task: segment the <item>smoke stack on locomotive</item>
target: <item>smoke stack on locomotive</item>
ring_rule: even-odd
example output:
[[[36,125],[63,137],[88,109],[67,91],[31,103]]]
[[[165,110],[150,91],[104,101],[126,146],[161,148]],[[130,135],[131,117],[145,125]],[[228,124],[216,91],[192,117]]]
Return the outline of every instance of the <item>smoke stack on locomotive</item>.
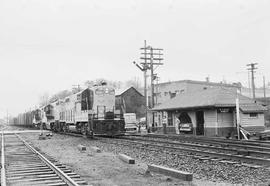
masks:
[[[100,85],[96,85],[90,88],[85,89],[82,91],[71,95],[62,100],[58,100],[40,109],[39,113],[35,119],[35,123],[41,123],[45,127],[52,130],[62,132],[74,131],[79,132],[86,135],[101,134],[106,135],[119,135],[125,133],[124,121],[123,117],[120,113],[115,110],[115,90],[104,82],[103,81]],[[43,116],[47,119],[42,119]]]

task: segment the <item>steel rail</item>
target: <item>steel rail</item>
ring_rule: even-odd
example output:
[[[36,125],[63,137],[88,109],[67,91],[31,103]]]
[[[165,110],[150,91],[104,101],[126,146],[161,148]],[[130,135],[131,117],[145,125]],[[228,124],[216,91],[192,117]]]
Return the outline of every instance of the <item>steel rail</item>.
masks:
[[[159,138],[163,138],[176,140],[185,141],[185,140],[204,143],[206,142],[217,143],[224,143],[234,145],[248,145],[253,146],[270,148],[270,142],[261,141],[251,140],[245,141],[241,141],[234,139],[227,139],[215,137],[196,136],[178,135],[168,135],[152,134],[149,134],[145,135],[133,135],[135,136]]]
[[[173,136],[147,135],[144,136],[140,135],[132,135],[136,137],[147,138],[154,138],[163,139],[172,140],[180,142],[183,142],[195,144],[203,144],[210,145],[221,146],[222,148],[226,147],[237,148],[241,148],[245,150],[258,151],[262,152],[260,153],[264,153],[266,152],[270,153],[270,143],[266,145],[262,144],[261,144],[258,142],[251,142],[250,144],[250,141],[244,142],[246,141],[239,142],[241,141],[237,141],[222,139],[218,140],[209,138],[207,139],[194,138],[190,137],[177,136]]]
[[[270,158],[270,148],[262,147],[249,146],[241,145],[230,145],[214,143],[209,142],[205,143],[206,142],[200,143],[201,142],[194,143],[185,141],[183,142],[163,141],[159,141],[152,139],[147,139],[147,141],[158,143],[168,144],[171,145],[175,145],[191,147],[200,148],[210,150],[210,149],[215,150],[225,151],[237,153],[240,151],[244,151],[249,153],[249,155],[258,156],[258,155],[261,156]],[[129,137],[122,137],[121,139],[133,140],[146,141],[145,139],[135,137],[134,139]]]
[[[143,142],[134,140],[136,141],[134,141],[129,139],[123,139],[131,143],[142,145],[144,145],[156,147],[170,150],[179,151],[193,152],[194,153],[206,156],[222,158],[232,159],[244,162],[244,161],[248,161],[250,163],[256,163],[261,165],[270,166],[270,159],[267,159],[249,156],[239,155],[234,154],[217,152],[209,151],[204,150],[204,151],[196,149],[197,148],[192,147],[188,148],[182,147],[176,147],[168,146],[168,144],[161,145],[157,144],[152,144],[151,142],[147,141]],[[112,143],[112,141],[109,142]],[[155,143],[157,143],[156,141]]]
[[[66,174],[60,169],[56,166],[40,153],[30,145],[23,139],[17,134],[14,134],[33,152],[33,153],[37,154],[40,159],[56,173],[67,185],[72,186],[79,186],[79,184],[78,184],[70,177]]]
[[[4,144],[4,133],[2,130],[2,138],[1,145],[2,143],[1,152],[1,186],[6,186],[6,176],[5,163],[5,159]]]

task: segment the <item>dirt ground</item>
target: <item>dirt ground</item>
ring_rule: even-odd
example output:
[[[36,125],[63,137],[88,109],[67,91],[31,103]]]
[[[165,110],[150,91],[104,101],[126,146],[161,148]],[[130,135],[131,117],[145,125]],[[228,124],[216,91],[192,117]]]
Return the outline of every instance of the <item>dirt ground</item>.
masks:
[[[207,186],[222,185],[230,185],[232,184],[211,182],[204,180],[193,179],[191,183],[186,181],[155,173],[145,174],[148,165],[137,160],[136,160],[135,164],[128,164],[120,160],[117,155],[112,152],[105,152],[101,149],[101,153],[97,153],[90,150],[90,146],[96,145],[98,141],[79,137],[74,137],[55,134],[49,139],[43,140],[38,140],[38,134],[22,134],[20,135],[36,147],[40,148],[44,152],[67,166],[82,177],[89,185],[100,186],[123,186],[127,185],[136,186],[158,185],[165,186],[177,185],[188,186],[199,186],[203,185]],[[86,146],[86,151],[82,152],[77,149],[79,144]]]

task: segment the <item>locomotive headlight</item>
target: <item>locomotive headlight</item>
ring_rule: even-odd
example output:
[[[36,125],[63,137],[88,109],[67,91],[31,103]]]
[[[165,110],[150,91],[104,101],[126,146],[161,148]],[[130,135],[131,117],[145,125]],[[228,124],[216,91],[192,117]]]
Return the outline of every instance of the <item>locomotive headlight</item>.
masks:
[[[109,93],[109,89],[107,87],[105,90],[106,95],[107,94]]]

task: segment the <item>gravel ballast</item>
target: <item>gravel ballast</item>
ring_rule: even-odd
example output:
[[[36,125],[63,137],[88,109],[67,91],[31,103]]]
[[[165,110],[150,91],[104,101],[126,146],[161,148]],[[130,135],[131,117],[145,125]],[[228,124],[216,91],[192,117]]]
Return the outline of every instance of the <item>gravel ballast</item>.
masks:
[[[139,148],[131,144],[127,146],[127,145],[109,143],[116,139],[100,140],[93,140],[84,138],[68,136],[64,135],[54,134],[51,139],[42,140],[38,140],[38,134],[22,134],[22,136],[39,148],[44,152],[58,160],[62,163],[69,166],[84,179],[90,184],[95,185],[210,185],[243,185],[268,185],[270,178],[270,171],[265,168],[252,168],[235,164],[220,163],[217,161],[208,161],[196,159],[186,155],[185,151],[180,154],[159,150],[155,151],[154,150],[150,151],[146,148]],[[145,174],[147,168],[147,164],[155,164],[193,173],[194,180],[191,183],[168,177],[169,176],[158,175],[151,173],[151,175]],[[130,165],[123,162],[116,156],[120,153],[125,154],[136,159],[136,165]],[[100,153],[94,153],[89,150],[90,146],[95,146],[100,148],[102,152]],[[86,146],[86,152],[80,152],[77,147],[79,144]]]

